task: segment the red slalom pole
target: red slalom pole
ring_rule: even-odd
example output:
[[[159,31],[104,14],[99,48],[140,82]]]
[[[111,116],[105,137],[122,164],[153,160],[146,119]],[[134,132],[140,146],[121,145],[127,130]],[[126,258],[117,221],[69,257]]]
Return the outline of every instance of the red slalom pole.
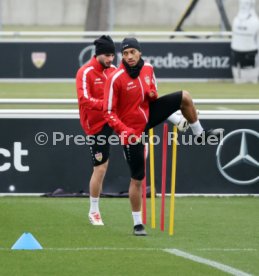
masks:
[[[160,224],[160,230],[163,231],[164,231],[165,211],[165,199],[166,185],[166,181],[167,163],[167,154],[168,136],[168,124],[166,123],[164,123],[163,128],[163,136],[162,155],[162,173],[161,192],[161,205]]]
[[[145,169],[145,176],[142,182],[142,220],[143,224],[145,224],[146,226],[147,221],[146,217],[147,217],[146,198],[146,168],[147,152],[146,145],[145,143],[144,152],[144,158],[145,162],[144,160],[145,165],[144,163]]]
[[[146,209],[146,175],[142,182],[142,218],[143,224],[147,225],[146,224],[147,222],[146,218],[147,214]]]

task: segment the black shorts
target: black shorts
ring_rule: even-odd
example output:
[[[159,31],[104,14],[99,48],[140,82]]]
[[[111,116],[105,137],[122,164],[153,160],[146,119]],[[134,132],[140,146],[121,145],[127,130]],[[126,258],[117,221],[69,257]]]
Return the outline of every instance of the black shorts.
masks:
[[[108,160],[110,147],[108,139],[112,135],[113,131],[113,129],[107,124],[105,124],[100,132],[99,132],[94,135],[88,135],[87,138],[87,144],[89,145],[92,158],[93,166],[98,166],[104,163]]]
[[[161,97],[155,101],[150,103],[150,107],[149,120],[144,131],[148,134],[148,130],[156,126],[164,121],[172,114],[181,108],[182,96],[182,91],[178,91]],[[128,145],[124,146],[124,150],[128,165],[129,165],[131,173],[131,178],[138,180],[142,180],[145,175],[145,164],[144,151],[144,147],[143,142],[135,145]]]
[[[258,50],[251,51],[245,52],[241,52],[233,50],[231,50],[231,64],[236,67],[239,66],[241,67],[239,68],[254,67],[255,67],[255,62],[256,56],[258,52]]]

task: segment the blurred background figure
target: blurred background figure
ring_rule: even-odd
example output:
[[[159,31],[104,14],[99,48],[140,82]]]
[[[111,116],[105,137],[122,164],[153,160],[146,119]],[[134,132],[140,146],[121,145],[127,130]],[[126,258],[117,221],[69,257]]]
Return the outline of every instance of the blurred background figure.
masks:
[[[255,10],[255,0],[239,0],[239,10],[237,15],[234,19],[232,28],[233,34],[231,43],[232,57],[232,71],[235,83],[243,83],[248,82],[257,83],[259,75],[259,59],[258,55],[259,41],[259,20]]]

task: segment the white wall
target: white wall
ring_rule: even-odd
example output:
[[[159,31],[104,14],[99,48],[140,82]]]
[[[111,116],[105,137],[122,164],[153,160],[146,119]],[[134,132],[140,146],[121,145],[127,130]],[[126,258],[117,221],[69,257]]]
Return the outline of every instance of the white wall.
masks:
[[[85,21],[86,11],[88,0],[0,0],[2,4],[1,16],[3,24],[10,25],[83,25]],[[188,0],[114,0],[116,6],[114,23],[117,25],[131,25],[135,26],[142,25],[154,25],[175,26],[190,1]],[[200,0],[193,13],[186,22],[187,25],[199,25],[204,26],[219,25],[220,20],[218,11],[214,0]],[[237,12],[238,0],[225,0],[226,7],[231,23]],[[259,15],[259,1],[257,0],[257,12]]]
[[[2,3],[2,18],[3,24],[10,25],[83,25],[85,21],[85,17],[88,0],[0,0]]]
[[[116,13],[116,24],[120,23],[122,25],[148,25],[153,24],[175,26],[189,4],[190,0],[126,0],[115,0],[117,8]],[[190,17],[185,22],[186,25],[199,25],[203,26],[210,25],[219,25],[220,21],[220,17],[215,0],[199,0],[199,1]],[[238,0],[224,0],[226,8],[226,10],[231,23],[238,10]],[[259,16],[259,1],[256,0],[257,4],[256,9]]]

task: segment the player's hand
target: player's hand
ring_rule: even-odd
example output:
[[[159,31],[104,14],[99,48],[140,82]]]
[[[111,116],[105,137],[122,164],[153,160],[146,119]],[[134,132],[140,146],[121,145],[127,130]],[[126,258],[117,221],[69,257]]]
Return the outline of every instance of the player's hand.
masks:
[[[127,129],[123,131],[120,135],[121,143],[122,145],[135,144],[140,142],[141,141],[141,137],[137,135],[136,134],[135,130],[131,128],[127,128]]]
[[[152,90],[147,92],[147,96],[152,100],[156,100],[158,97],[158,93],[155,91]]]

